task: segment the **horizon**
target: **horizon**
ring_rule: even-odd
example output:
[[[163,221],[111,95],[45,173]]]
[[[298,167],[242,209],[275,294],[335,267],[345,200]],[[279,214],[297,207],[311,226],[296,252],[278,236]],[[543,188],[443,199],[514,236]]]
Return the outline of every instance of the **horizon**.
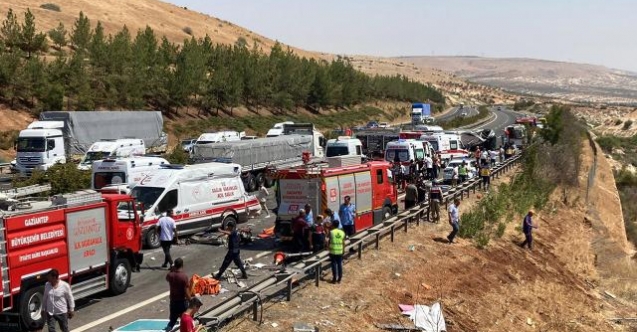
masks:
[[[602,3],[594,0],[579,0],[576,6],[564,1],[539,0],[526,3],[515,3],[499,0],[484,0],[479,3],[467,0],[449,0],[444,3],[432,3],[409,0],[393,3],[371,0],[362,5],[353,1],[326,0],[316,3],[307,1],[265,0],[254,2],[242,0],[166,0],[170,3],[229,21],[235,24],[282,43],[309,51],[346,55],[362,55],[384,57],[473,57],[507,59],[516,58],[603,66],[612,69],[637,73],[637,44],[633,41],[631,32],[637,25],[626,13],[637,9],[637,3],[626,0],[607,0]],[[419,34],[414,32],[414,26],[419,27],[423,21],[427,28]]]

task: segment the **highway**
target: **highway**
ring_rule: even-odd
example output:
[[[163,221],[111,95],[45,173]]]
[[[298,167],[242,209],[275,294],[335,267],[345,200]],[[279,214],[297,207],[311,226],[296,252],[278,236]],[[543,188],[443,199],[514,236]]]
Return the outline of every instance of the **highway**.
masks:
[[[156,319],[168,319],[168,286],[165,280],[167,270],[159,268],[163,262],[163,254],[161,249],[145,250],[141,272],[132,274],[131,286],[125,294],[113,297],[106,295],[101,295],[78,301],[77,306],[77,314],[70,322],[71,332],[102,332],[107,331],[111,328],[117,328],[141,318]],[[185,263],[185,272],[190,275],[194,274],[205,275],[215,271],[221,265],[226,249],[222,246],[197,244],[172,247],[173,258],[182,257]],[[258,262],[268,265],[272,263],[272,256],[275,245],[273,238],[265,240],[257,240],[252,244],[242,248],[242,255],[244,259],[254,257],[253,263]],[[510,110],[497,111],[494,107],[495,118],[479,127],[495,130],[497,135],[501,135],[505,127],[515,121],[516,113]],[[251,220],[246,224],[252,226],[254,236],[263,229],[273,226],[275,218],[273,213],[271,218],[260,217]],[[250,277],[245,283],[252,284],[271,272],[263,269],[253,269],[249,271]],[[217,297],[205,296],[204,300],[206,307],[219,301],[231,293],[218,295]],[[456,109],[437,119],[442,120],[451,118],[459,115],[460,110]],[[240,289],[234,284],[230,284],[224,280],[221,286],[232,292]],[[277,205],[272,194],[268,201],[268,206],[272,209]],[[474,115],[478,111],[473,109]]]

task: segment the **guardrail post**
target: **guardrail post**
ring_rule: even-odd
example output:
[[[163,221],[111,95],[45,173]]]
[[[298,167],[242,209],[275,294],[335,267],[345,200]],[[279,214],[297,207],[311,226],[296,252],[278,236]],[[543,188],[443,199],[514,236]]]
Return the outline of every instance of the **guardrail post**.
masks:
[[[253,303],[252,307],[253,315],[253,321],[257,321],[258,319],[258,303],[256,299]]]
[[[374,235],[376,235],[375,245],[375,249],[378,250],[379,250],[379,249],[380,233],[378,232]]]
[[[288,302],[291,301],[292,289],[292,279],[290,278],[287,282],[287,294],[286,299]]]
[[[361,260],[362,258],[363,243],[362,239],[358,244],[358,259]]]
[[[315,275],[316,273],[315,280],[315,286],[318,287],[319,287],[320,279],[322,271],[322,267],[321,264],[318,264],[316,268]]]
[[[405,218],[404,225],[404,232],[407,233],[408,231],[408,225],[413,217],[412,218],[406,219]]]
[[[390,231],[390,237],[392,244],[394,241],[394,239],[395,227],[396,226],[392,225]]]

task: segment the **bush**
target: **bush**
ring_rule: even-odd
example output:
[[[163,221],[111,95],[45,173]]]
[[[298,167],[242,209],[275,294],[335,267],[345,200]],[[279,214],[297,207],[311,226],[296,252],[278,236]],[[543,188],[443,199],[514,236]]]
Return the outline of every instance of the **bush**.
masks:
[[[18,137],[19,131],[17,130],[11,130],[7,131],[4,131],[0,132],[0,149],[4,150],[8,150],[13,149],[14,143],[17,137]]]
[[[189,154],[178,144],[171,153],[165,155],[164,158],[170,162],[172,164],[178,164],[183,165],[187,164],[187,163],[189,159]]]
[[[629,120],[625,121],[623,126],[623,130],[627,130],[632,126],[633,122],[632,120]]]
[[[621,139],[615,136],[600,136],[596,138],[596,142],[599,144],[603,151],[607,153],[612,153],[613,149],[621,147],[622,145]]]
[[[78,170],[76,164],[72,163],[68,163],[64,164],[57,164],[50,168],[46,172],[34,171],[31,177],[23,180],[21,179],[17,179],[13,181],[13,186],[17,188],[26,186],[50,183],[52,188],[50,195],[62,194],[90,188],[91,184],[91,171],[86,171]]]
[[[501,221],[498,225],[498,226],[496,234],[497,237],[500,238],[503,236],[506,229],[506,224],[502,222]]]
[[[58,12],[61,12],[61,9],[59,5],[51,3],[46,3],[41,5],[40,4],[40,8],[47,10]]]
[[[621,119],[617,119],[616,121],[615,119],[615,126],[621,125],[623,122]]]
[[[183,32],[189,35],[193,35],[193,31],[191,27],[190,27],[187,26],[182,29]]]
[[[490,235],[484,232],[479,232],[481,233],[478,233],[475,240],[476,240],[476,245],[479,249],[483,249],[487,247],[489,243],[490,239]]]

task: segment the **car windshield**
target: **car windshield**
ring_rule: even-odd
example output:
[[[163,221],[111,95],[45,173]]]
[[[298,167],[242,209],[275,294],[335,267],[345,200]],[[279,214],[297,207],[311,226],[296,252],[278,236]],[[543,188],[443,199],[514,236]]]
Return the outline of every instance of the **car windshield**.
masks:
[[[22,137],[18,138],[17,145],[17,152],[42,152],[46,151],[45,138],[41,137]]]
[[[409,153],[408,149],[388,149],[387,151],[386,149],[385,159],[386,161],[393,162],[396,160],[396,156],[398,156],[400,162],[405,162],[409,161]]]
[[[83,160],[82,161],[83,164],[91,164],[94,162],[92,161],[101,160],[107,158],[110,156],[110,152],[94,151],[90,151],[92,152],[87,152]]]
[[[131,196],[138,202],[143,204],[146,209],[152,207],[161,195],[164,192],[165,188],[157,187],[140,187],[138,186],[133,188],[131,192]]]
[[[331,157],[347,155],[349,154],[349,150],[347,146],[328,146],[327,148],[326,155],[327,157]]]

